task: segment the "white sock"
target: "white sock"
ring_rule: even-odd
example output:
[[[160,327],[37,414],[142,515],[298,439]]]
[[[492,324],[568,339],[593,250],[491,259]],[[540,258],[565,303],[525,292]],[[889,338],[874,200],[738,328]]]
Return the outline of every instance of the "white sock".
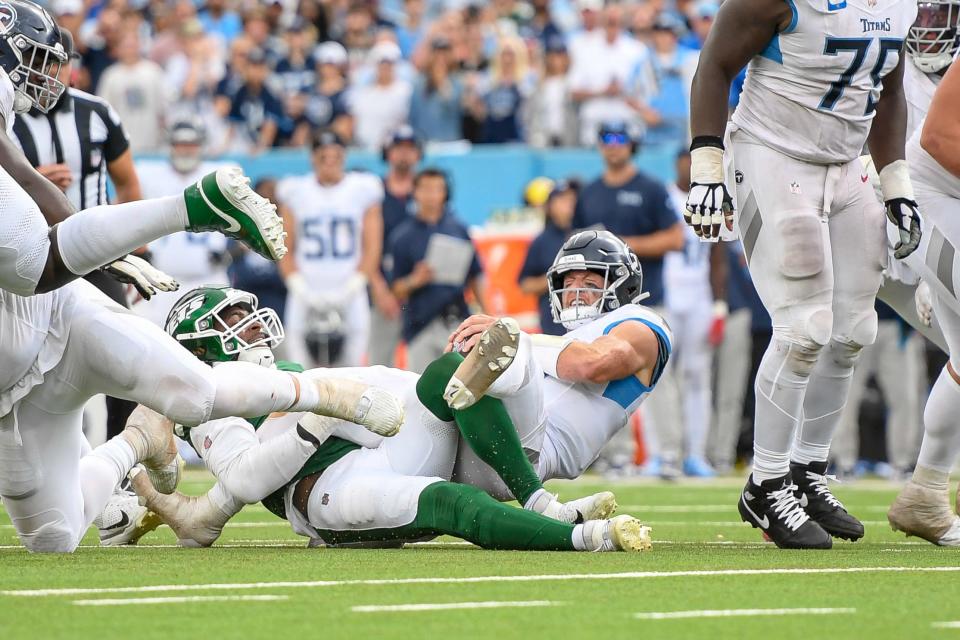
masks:
[[[817,352],[779,338],[776,330],[759,367],[755,383],[756,401],[754,439],[754,479],[757,483],[785,475],[789,469],[789,455],[796,426],[801,414],[804,397],[810,373],[816,360]]]
[[[72,215],[56,227],[58,250],[64,264],[73,274],[84,275],[127,254],[152,241],[175,232],[184,230],[188,223],[185,201],[182,195],[146,200],[114,205],[104,205],[90,208]]]
[[[524,509],[544,514],[554,505],[558,502],[556,496],[547,492],[544,488],[540,488],[533,493],[528,499],[523,506]]]
[[[795,462],[802,464],[827,461],[833,436],[840,423],[851,384],[855,366],[862,349],[859,345],[832,340],[823,350],[811,375],[804,398],[802,419],[795,438],[791,459]]]
[[[587,537],[584,524],[579,524],[574,526],[571,536],[572,543],[576,551],[594,551],[592,536]]]
[[[213,505],[222,511],[226,516],[231,517],[240,512],[245,504],[231,495],[219,481],[210,490],[207,495]]]
[[[132,447],[124,438],[117,436],[95,449],[88,455],[80,459],[79,468],[81,488],[84,504],[83,508],[85,526],[89,526],[103,510],[117,486],[136,463],[136,455]]]
[[[294,403],[296,392],[293,374],[245,362],[226,362],[213,367],[212,372],[216,387],[214,401],[210,419],[216,419],[233,416],[256,417],[267,415],[276,411],[296,410]],[[308,384],[301,384],[301,398],[312,390]]]
[[[960,429],[957,422],[957,417],[960,413],[960,387],[950,374],[945,366],[933,386],[924,411],[924,433],[916,468],[922,467],[943,473],[949,474],[960,452]]]

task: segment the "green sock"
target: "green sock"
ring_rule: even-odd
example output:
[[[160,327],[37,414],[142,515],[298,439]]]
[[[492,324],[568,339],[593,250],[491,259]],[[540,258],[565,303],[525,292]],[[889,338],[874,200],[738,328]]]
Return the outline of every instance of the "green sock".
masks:
[[[451,410],[443,398],[444,389],[463,358],[459,354],[449,353],[431,363],[425,370],[417,384],[417,394],[422,404],[438,418],[445,421],[455,420],[463,438],[480,458],[495,470],[521,505],[525,505],[529,497],[543,486],[537,473],[523,451],[516,429],[501,400],[486,396],[466,410]]]
[[[536,513],[500,503],[481,490],[470,486],[447,482],[437,482],[427,487],[420,496],[417,517],[410,526],[417,531],[433,531],[461,538],[486,549],[546,551],[574,550],[572,539],[574,525],[556,521]]]

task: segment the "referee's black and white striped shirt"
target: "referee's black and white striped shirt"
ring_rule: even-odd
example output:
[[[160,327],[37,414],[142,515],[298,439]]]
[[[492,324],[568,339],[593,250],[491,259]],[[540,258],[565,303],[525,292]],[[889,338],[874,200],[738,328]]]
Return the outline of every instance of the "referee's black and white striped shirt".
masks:
[[[119,158],[129,147],[129,140],[114,109],[102,98],[74,88],[69,88],[57,106],[48,115],[34,111],[16,116],[13,129],[14,137],[32,166],[65,163],[69,166],[74,178],[65,194],[78,210],[107,203],[107,164]]]

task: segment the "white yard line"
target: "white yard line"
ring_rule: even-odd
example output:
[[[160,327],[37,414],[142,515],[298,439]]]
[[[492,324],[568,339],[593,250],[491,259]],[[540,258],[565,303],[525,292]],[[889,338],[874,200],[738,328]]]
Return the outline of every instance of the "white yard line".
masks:
[[[848,614],[856,613],[856,608],[772,608],[770,609],[738,609],[716,610],[699,610],[656,612],[645,612],[635,613],[633,617],[637,619],[646,620],[735,617],[774,616],[799,615],[815,615]]]
[[[557,606],[563,603],[554,601],[536,600],[538,601],[490,601],[447,603],[427,603],[392,605],[368,605],[354,606],[349,609],[357,613],[405,612],[437,611],[446,610],[473,609],[542,607]]]
[[[941,622],[935,622],[931,623],[931,627],[935,628],[944,629],[960,629],[960,621],[945,621]]]
[[[80,606],[111,606],[188,603],[205,602],[248,601],[281,601],[290,599],[288,595],[249,595],[245,596],[186,596],[119,599],[108,599],[76,600],[71,603]]]
[[[348,586],[379,586],[425,584],[451,584],[517,582],[538,582],[592,580],[613,580],[691,577],[783,575],[855,574],[866,573],[941,573],[960,572],[960,566],[908,567],[886,567],[800,568],[654,571],[611,573],[470,576],[464,577],[436,577],[307,581],[286,581],[243,583],[175,584],[119,587],[89,588],[25,589],[0,591],[1,596],[37,597],[118,593],[138,593],[182,591],[238,590],[272,588],[302,588]]]
[[[737,508],[735,504],[723,504],[666,505],[618,504],[618,512],[635,514],[656,513],[734,513]],[[886,512],[889,507],[880,505],[870,505],[850,509],[854,512]]]

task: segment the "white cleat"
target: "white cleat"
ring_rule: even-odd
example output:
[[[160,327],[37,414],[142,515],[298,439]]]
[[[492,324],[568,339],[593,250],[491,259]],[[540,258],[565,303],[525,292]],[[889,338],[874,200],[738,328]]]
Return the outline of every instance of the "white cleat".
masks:
[[[145,534],[157,528],[162,522],[159,517],[140,504],[136,495],[131,493],[121,492],[113,495],[99,516],[94,520],[94,524],[98,529],[101,546],[135,545]]]
[[[318,414],[353,422],[378,435],[390,437],[399,432],[404,420],[404,406],[393,394],[382,388],[367,385],[357,381],[332,377],[310,378],[317,386],[320,397],[320,404],[311,412]]]
[[[920,537],[936,545],[956,547],[960,546],[960,517],[951,510],[948,493],[924,487],[910,480],[897,496],[887,513],[889,523],[895,531],[902,531],[908,536]]]
[[[602,492],[567,502],[560,502],[557,497],[544,491],[528,508],[550,518],[566,523],[577,524],[592,520],[605,520],[611,517],[616,510],[618,506],[613,492]]]
[[[445,388],[443,396],[451,409],[460,410],[470,407],[482,398],[492,384],[512,363],[518,352],[520,329],[518,323],[512,318],[506,317],[498,320],[484,331],[476,346],[459,365]]]
[[[154,487],[162,493],[170,493],[175,490],[179,482],[184,465],[183,459],[179,456],[173,432],[173,422],[156,412],[139,404],[131,414],[121,435],[134,449],[138,462],[144,466]]]
[[[651,529],[632,516],[626,515],[621,515],[609,520],[591,520],[582,525],[581,533],[586,550],[598,552],[611,552],[615,551],[638,552],[646,551],[652,548]]]
[[[206,495],[198,497],[186,496],[178,492],[168,495],[160,493],[154,488],[146,474],[139,468],[134,468],[130,474],[132,486],[140,498],[140,502],[152,511],[173,530],[177,537],[179,546],[190,547],[209,547],[218,539],[224,526],[230,517],[214,505]]]

